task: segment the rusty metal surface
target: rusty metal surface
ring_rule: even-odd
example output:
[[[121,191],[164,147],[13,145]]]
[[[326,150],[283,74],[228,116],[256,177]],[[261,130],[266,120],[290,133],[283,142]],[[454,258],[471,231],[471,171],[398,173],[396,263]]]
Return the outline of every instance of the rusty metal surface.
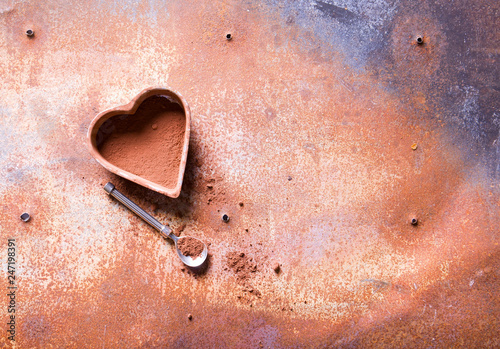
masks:
[[[500,335],[499,272],[500,155],[498,2],[492,1],[263,1],[49,1],[45,2],[8,0],[0,2],[0,167],[2,291],[7,289],[7,238],[17,239],[17,279],[16,342],[7,339],[7,296],[1,297],[0,346],[26,348],[86,347],[91,348],[207,347],[230,348],[498,347]],[[89,122],[100,111],[125,103],[147,86],[169,86],[184,95],[192,110],[192,138],[182,193],[178,199],[171,199],[113,176],[96,163],[84,145]],[[148,226],[106,195],[101,186],[110,180],[129,197],[175,228],[211,243],[208,268],[197,274],[183,268],[170,243],[164,241]],[[245,253],[258,267],[243,280],[226,263],[230,252]],[[18,218],[25,211],[32,216],[27,224]],[[271,268],[275,262],[282,264],[279,275]],[[229,224],[220,220],[223,213],[230,215]]]

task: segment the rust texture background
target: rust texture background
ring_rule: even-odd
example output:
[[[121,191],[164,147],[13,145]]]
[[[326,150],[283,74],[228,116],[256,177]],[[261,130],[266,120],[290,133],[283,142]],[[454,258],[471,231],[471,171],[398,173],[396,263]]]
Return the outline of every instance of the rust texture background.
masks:
[[[7,287],[7,238],[17,239],[17,330],[15,343],[6,338],[8,296],[0,296],[0,346],[24,348],[192,348],[229,348],[500,347],[499,237],[500,214],[499,13],[499,2],[490,0],[424,1],[395,0],[257,1],[253,0],[197,1],[124,0],[64,1],[1,0],[0,4],[0,166],[2,294]],[[148,86],[168,86],[184,95],[192,110],[192,138],[182,193],[178,199],[171,199],[109,174],[91,157],[85,145],[88,124],[99,111],[125,103]],[[184,269],[170,244],[101,189],[107,181],[172,227],[211,243],[208,267],[200,274]],[[245,253],[257,266],[244,280],[227,265],[228,253]],[[24,224],[18,216],[26,210],[33,218]],[[271,269],[275,262],[282,264],[280,274]],[[227,224],[220,219],[225,212],[231,217]],[[25,35],[27,29],[35,30],[33,38]],[[418,226],[409,224],[412,217],[418,218]],[[424,44],[415,43],[420,34]]]

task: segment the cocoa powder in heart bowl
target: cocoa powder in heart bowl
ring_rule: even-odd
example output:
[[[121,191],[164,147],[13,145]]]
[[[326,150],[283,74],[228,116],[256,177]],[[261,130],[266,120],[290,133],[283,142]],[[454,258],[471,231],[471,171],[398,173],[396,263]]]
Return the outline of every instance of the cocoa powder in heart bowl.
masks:
[[[204,245],[200,240],[190,237],[183,237],[178,240],[177,245],[177,246],[183,255],[195,259],[201,255],[204,249]]]
[[[135,113],[131,115],[116,115],[105,121],[99,129],[96,139],[98,149],[102,156],[112,164],[126,171],[168,188],[174,188],[177,183],[183,147],[186,124],[186,118],[183,108],[179,105],[162,96],[152,96],[142,102]]]

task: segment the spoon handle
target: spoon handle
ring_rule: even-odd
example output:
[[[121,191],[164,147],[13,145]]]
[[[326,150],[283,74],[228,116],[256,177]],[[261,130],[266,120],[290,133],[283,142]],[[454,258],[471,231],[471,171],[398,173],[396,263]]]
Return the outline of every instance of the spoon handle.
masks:
[[[104,189],[109,195],[113,197],[152,226],[159,231],[161,235],[165,238],[170,237],[169,235],[173,232],[167,225],[162,224],[133,202],[115,188],[115,186],[109,181],[104,187]]]

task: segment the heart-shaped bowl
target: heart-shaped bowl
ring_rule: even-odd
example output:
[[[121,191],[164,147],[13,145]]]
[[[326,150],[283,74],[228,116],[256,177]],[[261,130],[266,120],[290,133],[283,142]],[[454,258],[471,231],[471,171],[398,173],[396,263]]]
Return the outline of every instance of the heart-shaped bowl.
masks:
[[[92,121],[88,129],[87,141],[91,154],[102,166],[113,173],[145,187],[173,198],[178,197],[181,190],[188,152],[190,133],[190,109],[184,98],[172,89],[155,87],[143,90],[128,104],[106,110],[98,114]]]

